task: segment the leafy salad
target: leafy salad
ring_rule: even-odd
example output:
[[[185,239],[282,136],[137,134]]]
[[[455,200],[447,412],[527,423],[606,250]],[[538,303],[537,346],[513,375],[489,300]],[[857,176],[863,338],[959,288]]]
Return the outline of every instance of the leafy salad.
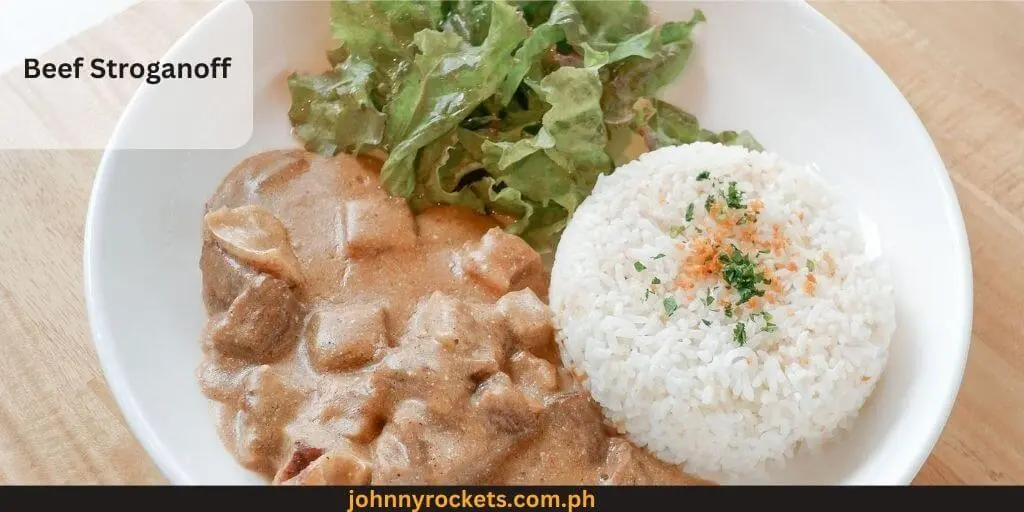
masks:
[[[715,132],[702,128],[695,117],[657,98],[658,91],[681,74],[693,50],[692,32],[706,18],[696,9],[688,21],[652,24],[648,8],[643,1],[367,0],[334,0],[331,5],[331,30],[338,47],[327,54],[332,69],[320,74],[291,74],[289,81],[292,103],[289,115],[295,134],[308,149],[331,157],[339,152],[379,154],[384,160],[381,181],[392,195],[407,198],[415,211],[437,204],[459,205],[508,219],[506,230],[520,236],[541,252],[548,252],[574,210],[591,191],[598,177],[642,153],[662,146],[707,141],[761,148],[748,132]]]

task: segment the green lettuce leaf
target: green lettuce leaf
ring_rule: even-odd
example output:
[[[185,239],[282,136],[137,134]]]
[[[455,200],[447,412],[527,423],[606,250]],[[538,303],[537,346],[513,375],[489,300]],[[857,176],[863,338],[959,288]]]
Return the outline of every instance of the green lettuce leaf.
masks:
[[[648,147],[652,150],[667,146],[686,144],[696,142],[708,142],[742,146],[759,151],[764,149],[748,131],[737,132],[729,130],[716,133],[701,127],[697,118],[692,114],[684,111],[673,105],[661,100],[644,98],[637,102],[634,109],[635,113],[634,126],[643,137]]]
[[[614,124],[628,122],[632,117],[632,109],[637,100],[643,97],[653,97],[664,87],[673,81],[681,74],[689,60],[693,49],[693,42],[690,36],[694,26],[706,19],[700,10],[695,10],[689,22],[667,23],[658,32],[662,43],[660,48],[648,57],[641,55],[632,55],[606,66],[608,77],[605,82],[602,103],[607,122]],[[629,51],[622,52],[638,51],[639,46],[632,46]],[[608,60],[612,62],[610,54]]]
[[[652,27],[627,39],[619,44],[609,45],[602,49],[596,48],[589,43],[582,45],[584,49],[584,67],[596,67],[603,66],[621,61],[631,57],[639,57],[645,59],[654,59],[666,45],[677,44],[689,40],[696,25],[707,20],[701,10],[695,10],[690,20],[683,22],[667,22],[657,27]]]
[[[513,102],[504,108],[504,114],[498,127],[488,132],[491,136],[503,141],[515,141],[525,137],[536,135],[542,125],[543,116],[551,107],[541,99],[538,93],[527,85],[523,84],[513,97]]]
[[[564,229],[570,217],[570,213],[557,204],[542,205],[526,200],[523,202],[530,207],[529,215],[511,226],[508,231],[521,237],[541,254],[551,253],[557,241],[557,237]]]
[[[472,45],[477,46],[481,44],[487,36],[490,23],[491,0],[444,0],[442,7],[444,20],[441,24],[441,29],[447,32],[454,32]]]
[[[415,161],[418,151],[435,139],[459,125],[475,108],[494,94],[506,76],[511,65],[510,55],[528,35],[529,28],[515,9],[504,2],[494,2],[491,11],[491,21],[487,37],[480,46],[473,46],[454,33],[423,30],[414,35],[414,43],[421,53],[417,54],[397,93],[387,107],[388,123],[385,138],[391,151],[382,169],[381,176],[383,184],[390,193],[397,196],[407,197],[415,190],[416,176]]]
[[[410,198],[410,206],[419,212],[435,204],[445,204],[462,206],[481,213],[486,213],[485,203],[471,189],[459,186],[463,177],[481,166],[472,153],[461,144],[459,134],[454,130],[423,148],[418,161],[417,176],[418,182],[415,192]]]
[[[568,221],[570,214],[562,207],[554,202],[544,205],[526,198],[520,190],[505,185],[490,177],[486,177],[470,185],[476,194],[486,201],[489,211],[516,219],[513,223],[506,227],[506,231],[520,237],[542,254],[552,252],[558,236]]]
[[[377,148],[381,145],[386,123],[386,116],[378,110],[371,98],[372,80],[374,72],[372,64],[350,57],[331,71],[320,75],[308,75],[292,74],[287,81],[292,98],[292,102],[288,115],[298,137],[305,142],[306,149],[330,156],[340,151],[358,153]]]
[[[481,145],[481,149],[483,156],[483,162],[486,167],[502,171],[530,156],[536,152],[555,148],[555,140],[546,129],[542,129],[535,137],[521,139],[513,143],[505,141],[495,142],[486,138]]]
[[[554,140],[554,151],[548,151],[557,160],[577,174],[596,174],[611,170],[611,160],[605,151],[608,137],[601,105],[602,86],[598,70],[590,68],[563,67],[546,76],[535,89],[551,107],[542,118],[544,127]]]
[[[557,163],[541,150],[527,147],[528,139],[515,144],[485,142],[483,147],[484,151],[484,163],[491,175],[508,187],[518,190],[526,198],[545,204],[553,201],[568,209],[574,209],[579,200],[573,178],[569,171]],[[513,147],[501,147],[506,144]]]
[[[652,24],[646,3],[639,0],[334,0],[331,9],[331,30],[338,46],[327,54],[332,69],[317,75],[294,74],[288,79],[293,103],[288,115],[298,137],[309,150],[325,154],[374,152],[386,155],[381,174],[382,185],[393,195],[406,198],[416,211],[442,203],[500,216],[507,231],[520,236],[540,252],[550,252],[578,205],[589,195],[599,176],[651,149],[701,140],[760,149],[750,133],[703,129],[695,117],[657,98],[657,93],[683,71],[693,50],[692,32],[705,16],[697,9],[689,21]]]
[[[582,20],[579,13],[571,1],[562,0],[553,5],[549,17],[546,22],[536,27],[520,48],[516,52],[513,58],[513,65],[500,90],[499,97],[507,104],[530,71],[540,66],[540,59],[557,44],[570,38],[575,40],[579,38],[579,30],[583,29]]]
[[[611,169],[613,162],[605,151],[608,136],[600,108],[601,85],[597,69],[564,67],[550,74],[533,87],[551,108],[542,116],[543,126],[535,136],[512,142],[496,142],[485,139],[481,145],[483,163],[490,175],[500,184],[519,191],[523,199],[531,201],[533,206],[545,208],[546,219],[560,222],[564,217],[553,215],[553,211],[563,212],[566,219],[593,188],[598,175]],[[540,220],[529,220],[535,228]],[[540,222],[544,226],[549,228],[552,222]],[[558,205],[558,209],[552,211],[551,204]]]
[[[437,28],[442,20],[442,0],[419,0],[415,1],[399,0],[333,0],[331,4],[331,25],[333,38],[345,45],[350,53],[361,56],[368,56],[387,51],[396,56],[403,54],[413,40],[414,35],[421,30]]]
[[[548,109],[548,105],[540,99],[538,94],[528,86],[524,84],[514,91],[511,102],[506,105],[504,101],[499,101],[497,95],[480,105],[460,126],[466,129],[476,131],[482,136],[496,140],[513,142],[522,138],[535,135],[541,126],[542,117]]]
[[[613,158],[613,162],[616,167],[621,166],[634,160],[651,149],[647,144],[642,135],[629,124],[608,124],[609,140],[606,151]]]
[[[650,14],[646,3],[641,0],[619,0],[605,1],[578,0],[571,2],[580,15],[586,30],[587,40],[594,47],[600,49],[604,45],[620,43],[650,28]]]
[[[412,45],[415,34],[421,30],[438,28],[442,19],[442,2],[438,0],[419,0],[415,1],[395,0],[334,0],[331,4],[331,36],[340,44],[343,51],[364,61],[373,62],[380,75],[378,97],[382,103],[392,94],[413,55]]]
[[[547,21],[550,17],[556,3],[554,0],[513,0],[511,4],[521,10],[524,18],[530,27],[534,28]]]

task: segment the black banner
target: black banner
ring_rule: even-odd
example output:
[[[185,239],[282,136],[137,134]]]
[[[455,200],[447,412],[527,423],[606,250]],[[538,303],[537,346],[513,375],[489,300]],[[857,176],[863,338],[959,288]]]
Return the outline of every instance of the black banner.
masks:
[[[97,487],[0,487],[0,501],[6,510],[18,510],[28,506],[33,510],[48,510],[52,507],[90,507],[101,504],[105,510],[144,510],[149,509],[247,511],[251,510],[364,512],[519,511],[560,511],[564,512],[617,511],[637,512],[651,510],[724,512],[776,505],[786,509],[819,511],[833,508],[866,507],[870,511],[878,508],[880,503],[912,500],[916,506],[975,507],[1004,497],[1017,505],[1024,496],[1024,487],[740,487],[726,486],[704,487],[461,487],[453,486],[431,487]]]

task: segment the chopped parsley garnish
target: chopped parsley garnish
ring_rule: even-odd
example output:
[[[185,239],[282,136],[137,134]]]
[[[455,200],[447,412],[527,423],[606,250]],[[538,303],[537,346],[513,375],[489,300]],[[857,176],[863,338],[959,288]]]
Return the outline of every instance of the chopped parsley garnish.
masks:
[[[700,173],[696,176],[696,181],[702,181],[707,180],[710,176],[710,172],[707,170],[705,170]]]
[[[735,342],[741,346],[745,345],[747,338],[745,327],[745,323],[740,322],[735,325],[733,332],[733,338]]]
[[[651,282],[652,285],[656,285],[661,284],[661,282],[660,278],[656,277],[654,277]]]
[[[737,183],[736,181],[729,182],[726,198],[727,205],[731,208],[738,209],[743,209],[747,206],[742,202],[744,193],[737,188]]]
[[[634,268],[635,268],[637,272],[641,272],[645,270],[646,270],[646,266],[641,263],[642,262],[636,261],[634,263]]]
[[[685,221],[688,222],[692,222],[692,221],[694,217],[694,203],[691,202],[688,206],[686,210],[685,217]]]
[[[666,297],[663,301],[663,305],[666,315],[670,317],[678,308],[678,305],[674,297]]]
[[[733,314],[733,309],[732,304],[727,303],[724,309],[724,313],[728,318],[732,318]]]
[[[660,253],[658,254],[651,259],[656,260],[657,260],[662,258],[666,256],[664,253]]]
[[[746,224],[750,220],[748,215],[745,213],[738,219],[737,224],[738,226]]]
[[[723,252],[719,256],[719,261],[723,264],[722,275],[726,284],[737,291],[740,297],[736,305],[742,305],[755,296],[763,296],[765,292],[757,287],[766,283],[765,275],[749,257],[741,252],[737,247],[733,246],[731,254]]]
[[[669,236],[674,238],[679,236],[683,234],[685,230],[685,226],[671,226],[668,231]]]
[[[645,301],[649,298],[652,293],[653,292],[649,289],[647,289],[645,293],[644,298],[643,300]]]
[[[704,207],[704,208],[706,212],[710,212],[711,208],[715,201],[714,197],[713,195],[709,195],[705,202]]]
[[[758,254],[767,254],[771,253],[771,250],[769,249],[762,249],[758,251]]]
[[[813,260],[808,259],[806,262],[806,267],[809,272],[814,272],[815,268],[815,264]]]
[[[777,329],[777,325],[773,322],[773,318],[771,314],[766,311],[762,311],[761,315],[764,320],[765,324],[762,330],[769,333],[774,333]]]
[[[710,307],[714,302],[714,298],[712,295],[712,290],[709,288],[706,293],[706,295],[702,300],[705,306],[706,306]]]
[[[705,319],[702,319],[701,321],[704,325],[709,327],[711,326],[711,322]]]

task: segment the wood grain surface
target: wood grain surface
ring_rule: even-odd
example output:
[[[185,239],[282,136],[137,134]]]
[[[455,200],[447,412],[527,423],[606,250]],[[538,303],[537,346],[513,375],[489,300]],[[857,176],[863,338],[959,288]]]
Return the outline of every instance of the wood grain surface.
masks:
[[[941,438],[914,484],[1024,484],[1024,93],[1024,2],[847,2],[827,1],[812,4],[854,38],[877,61],[911,102],[932,136],[948,168],[966,219],[975,273],[975,310],[973,344],[958,402]],[[129,431],[104,381],[89,335],[82,290],[82,241],[84,217],[100,151],[0,151],[0,480],[4,484],[163,484],[166,480]],[[92,55],[114,47],[139,59],[157,58],[214,4],[206,2],[155,2],[141,4],[52,50],[51,55]],[[48,111],[47,103],[15,89],[9,77],[0,77],[0,96],[14,103],[0,105],[0,123],[40,123],[51,131],[89,129],[87,120]],[[93,98],[82,98],[83,103],[96,106],[105,119],[117,119],[132,90],[102,89],[118,81],[99,81]]]

